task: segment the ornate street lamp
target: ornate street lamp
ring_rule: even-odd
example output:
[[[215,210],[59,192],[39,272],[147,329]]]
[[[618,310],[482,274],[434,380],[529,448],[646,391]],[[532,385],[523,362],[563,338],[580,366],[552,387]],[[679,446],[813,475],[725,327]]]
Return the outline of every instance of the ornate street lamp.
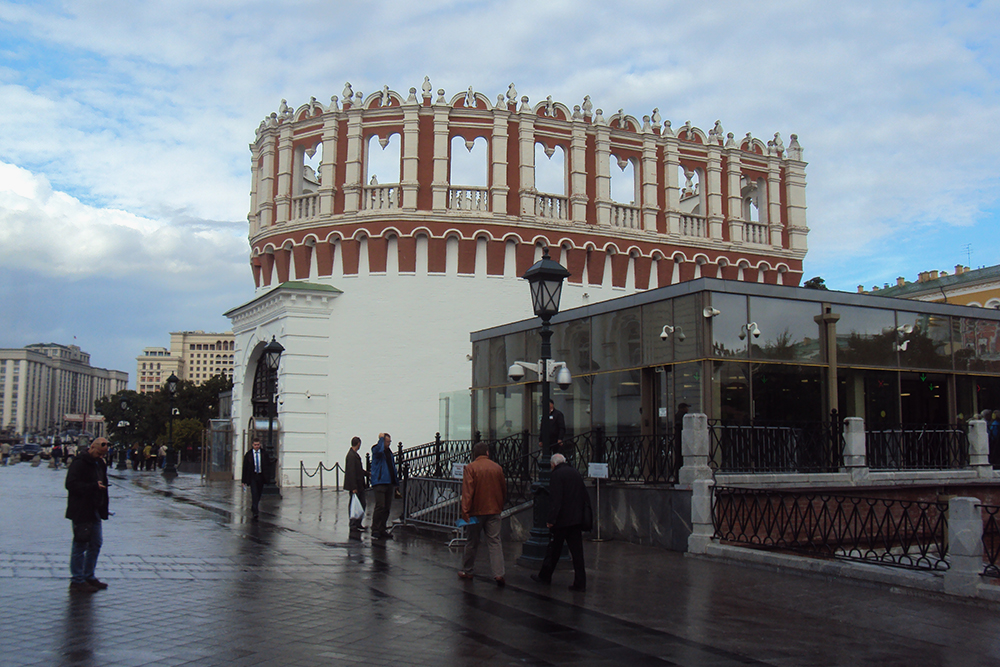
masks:
[[[127,469],[126,461],[128,448],[128,435],[130,431],[130,421],[123,419],[117,425],[123,430],[125,434],[124,442],[120,450],[116,469],[121,470]],[[123,395],[120,402],[120,407],[124,417],[128,418],[129,402]]]
[[[550,319],[558,313],[563,282],[571,274],[566,268],[550,258],[547,246],[543,252],[543,257],[526,271],[523,278],[529,282],[534,313],[543,321],[539,332],[541,337],[541,359],[539,373],[541,384],[541,402],[540,411],[542,452],[539,461],[538,481],[533,487],[533,524],[528,540],[524,543],[519,563],[535,566],[543,559],[548,542],[549,530],[546,524],[548,511],[551,446],[548,413],[548,406],[550,398],[550,371],[552,331],[549,326]]]
[[[169,395],[169,412],[168,447],[162,475],[165,477],[176,477],[178,473],[174,463],[172,431],[172,424],[175,410],[174,405],[174,401],[177,388],[180,379],[172,372],[166,382]]]
[[[277,464],[277,460],[273,440],[273,424],[276,410],[277,388],[277,374],[280,362],[280,357],[284,350],[283,346],[272,335],[272,340],[264,348],[263,353],[267,370],[268,406],[268,428],[267,451],[272,463],[272,467],[265,484],[264,493],[272,494],[278,492],[274,484],[273,474]]]

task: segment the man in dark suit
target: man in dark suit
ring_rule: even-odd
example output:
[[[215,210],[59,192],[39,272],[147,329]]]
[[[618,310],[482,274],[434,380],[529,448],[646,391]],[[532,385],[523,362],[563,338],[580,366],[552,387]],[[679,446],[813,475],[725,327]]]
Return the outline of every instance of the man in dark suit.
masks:
[[[362,442],[361,437],[354,437],[346,457],[345,470],[344,489],[350,492],[352,502],[355,495],[363,508],[366,508],[365,492],[368,486],[364,468],[359,453]],[[362,519],[349,519],[349,526],[351,531],[363,531]]]
[[[242,485],[249,488],[251,492],[253,521],[259,520],[259,503],[263,488],[270,470],[271,462],[267,452],[262,449],[259,438],[254,438],[252,442],[252,449],[245,454],[243,462],[242,475]]]
[[[549,413],[542,418],[543,422],[548,418],[548,424],[550,448],[550,454],[560,453],[562,449],[563,441],[566,436],[566,430],[565,419],[563,413],[555,408],[554,400],[549,399]],[[540,441],[538,446],[542,447],[543,443]]]
[[[549,488],[550,497],[547,524],[551,532],[550,540],[542,564],[540,572],[530,576],[534,581],[542,583],[551,583],[551,577],[561,554],[564,542],[567,544],[572,560],[575,574],[573,583],[568,589],[581,592],[586,590],[586,575],[583,558],[582,535],[585,507],[590,505],[589,495],[581,475],[576,469],[566,463],[565,457],[561,454],[553,454],[550,463],[552,470]]]

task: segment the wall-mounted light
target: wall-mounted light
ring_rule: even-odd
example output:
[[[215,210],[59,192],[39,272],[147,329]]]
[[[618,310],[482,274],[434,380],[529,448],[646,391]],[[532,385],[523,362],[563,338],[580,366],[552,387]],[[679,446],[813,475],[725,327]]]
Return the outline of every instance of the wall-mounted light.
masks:
[[[664,325],[661,331],[660,337],[662,341],[668,340],[670,334],[675,334],[678,341],[684,341],[686,337],[681,326]]]
[[[715,308],[709,306],[703,309],[703,315],[706,319],[710,319],[715,317],[721,314],[721,311]]]
[[[748,333],[755,338],[759,338],[761,332],[758,326],[754,321],[749,323],[741,326],[741,330],[739,336],[739,340],[744,340],[747,336]]]
[[[893,344],[894,351],[906,351],[909,344],[910,340],[906,339],[905,337],[913,332],[914,328],[913,325],[907,324],[896,327],[897,340]]]

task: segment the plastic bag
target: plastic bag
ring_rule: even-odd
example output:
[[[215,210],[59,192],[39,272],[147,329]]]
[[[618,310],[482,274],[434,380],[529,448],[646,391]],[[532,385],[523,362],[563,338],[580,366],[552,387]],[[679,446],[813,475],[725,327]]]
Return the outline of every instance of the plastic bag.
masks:
[[[364,518],[365,514],[365,510],[357,494],[351,494],[351,498],[349,506],[349,518],[352,520],[360,520]]]

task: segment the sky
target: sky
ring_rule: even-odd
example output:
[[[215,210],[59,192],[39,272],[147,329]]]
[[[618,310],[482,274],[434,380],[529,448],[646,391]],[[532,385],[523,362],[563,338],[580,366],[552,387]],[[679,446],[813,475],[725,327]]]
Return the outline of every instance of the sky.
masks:
[[[994,149],[1000,124],[1000,0],[978,2],[785,0],[681,2],[662,0],[609,2],[432,0],[404,2],[206,0],[34,2],[0,2],[0,347],[15,348],[38,342],[74,343],[90,353],[92,365],[126,371],[134,388],[135,359],[146,346],[168,346],[171,330],[229,331],[224,312],[253,298],[248,241],[250,144],[259,123],[286,99],[293,109],[314,97],[326,103],[350,81],[355,91],[419,89],[425,76],[449,98],[471,86],[493,100],[512,83],[535,103],[549,95],[571,108],[589,94],[596,107],[641,118],[655,108],[677,128],[687,121],[707,131],[717,119],[736,136],[798,135],[806,162],[809,236],[804,278],[822,276],[831,289],[850,291],[916,277],[919,271],[1000,264],[1000,164]]]

